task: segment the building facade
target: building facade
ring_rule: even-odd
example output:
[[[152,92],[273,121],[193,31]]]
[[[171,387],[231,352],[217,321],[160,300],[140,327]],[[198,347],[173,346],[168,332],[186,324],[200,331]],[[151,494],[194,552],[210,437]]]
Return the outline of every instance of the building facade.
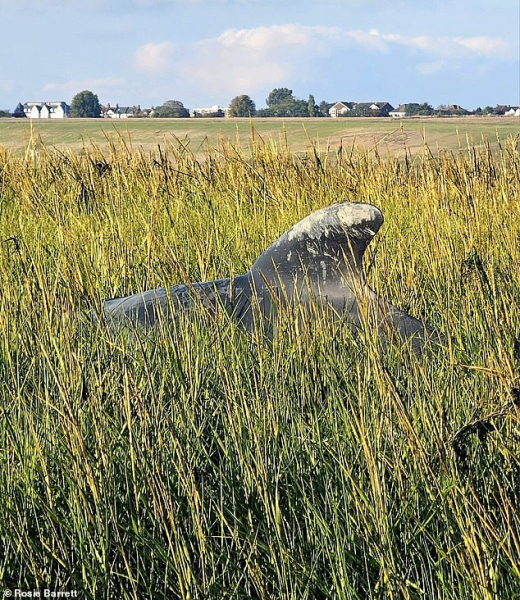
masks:
[[[26,102],[23,106],[24,115],[28,118],[35,119],[59,119],[68,118],[70,113],[70,107],[65,102],[61,101],[37,102]]]

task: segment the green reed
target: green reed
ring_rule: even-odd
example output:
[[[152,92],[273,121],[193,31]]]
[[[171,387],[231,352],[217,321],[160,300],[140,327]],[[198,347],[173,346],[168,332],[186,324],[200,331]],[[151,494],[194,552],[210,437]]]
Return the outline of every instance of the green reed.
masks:
[[[520,181],[517,139],[502,142],[497,155],[485,144],[464,149],[398,160],[377,151],[310,147],[306,155],[294,155],[283,138],[275,142],[255,136],[246,152],[227,142],[197,160],[182,139],[148,154],[119,139],[105,153],[90,145],[80,155],[39,147],[25,157],[0,152],[0,580],[5,588],[78,590],[84,598],[520,598],[520,455],[518,415],[520,400]],[[381,345],[369,331],[357,338],[323,314],[307,325],[298,315],[285,314],[273,338],[243,331],[224,314],[211,315],[202,306],[152,331],[114,331],[90,318],[105,298],[130,294],[147,288],[240,275],[277,236],[316,208],[347,200],[370,202],[380,207],[387,221],[367,252],[365,266],[369,283],[380,295],[439,330],[447,340],[436,353],[418,357],[398,345]]]

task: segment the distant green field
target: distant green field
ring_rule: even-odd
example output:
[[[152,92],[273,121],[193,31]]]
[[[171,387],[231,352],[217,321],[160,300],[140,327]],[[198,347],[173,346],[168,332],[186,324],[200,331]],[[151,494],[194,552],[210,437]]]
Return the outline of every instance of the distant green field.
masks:
[[[433,149],[454,149],[460,146],[477,145],[487,138],[493,147],[497,142],[497,135],[501,139],[520,134],[520,119],[513,117],[466,118],[443,119],[421,118],[401,121],[381,118],[331,119],[226,119],[147,119],[118,121],[110,120],[71,119],[63,121],[40,121],[0,119],[0,145],[21,154],[34,143],[59,149],[70,148],[79,151],[93,144],[105,149],[111,141],[123,140],[129,145],[149,151],[163,145],[186,143],[194,154],[202,155],[208,146],[214,147],[224,140],[232,140],[245,149],[250,144],[252,128],[256,137],[276,141],[286,138],[292,151],[304,151],[317,142],[322,150],[330,146],[331,150],[356,145],[367,148],[378,146],[381,151],[400,156],[406,147],[408,152],[415,154],[424,147],[424,141]]]

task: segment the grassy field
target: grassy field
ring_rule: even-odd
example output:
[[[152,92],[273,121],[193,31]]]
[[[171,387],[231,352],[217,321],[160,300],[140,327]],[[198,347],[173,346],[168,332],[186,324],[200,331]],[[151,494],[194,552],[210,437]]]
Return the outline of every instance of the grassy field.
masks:
[[[402,156],[406,151],[412,154],[422,151],[425,141],[433,149],[455,149],[469,144],[480,145],[485,140],[496,148],[497,136],[503,139],[520,132],[520,119],[513,117],[466,118],[443,119],[421,118],[401,121],[377,118],[337,119],[256,119],[252,121],[245,119],[140,119],[119,121],[72,119],[61,121],[40,121],[0,119],[0,145],[20,153],[25,152],[30,141],[37,140],[49,147],[82,151],[92,143],[104,150],[109,144],[122,139],[134,149],[155,150],[159,144],[188,144],[190,149],[196,155],[202,158],[207,148],[213,148],[223,141],[231,140],[245,149],[249,146],[252,126],[257,137],[266,141],[287,138],[293,151],[304,152],[315,144],[324,149],[329,146],[334,152],[341,147],[359,146],[365,148],[379,147],[380,151]]]
[[[382,149],[295,154],[287,146],[248,139],[249,123],[241,122],[244,148],[223,143],[199,160],[168,137],[166,122],[131,123],[128,127],[154,127],[167,133],[161,152],[150,155],[123,141],[103,145],[98,123],[81,124],[82,135],[101,145],[79,152],[61,126],[77,137],[77,123],[37,124],[36,133],[60,132],[60,144],[72,143],[73,149],[22,154],[0,149],[0,582],[5,589],[78,591],[82,598],[319,599],[520,599],[520,177],[517,139],[442,153],[425,149],[411,160],[399,160]],[[368,331],[359,337],[319,316],[307,325],[287,314],[273,339],[242,331],[231,319],[196,308],[179,322],[132,334],[93,323],[89,315],[107,298],[167,284],[212,279],[243,273],[277,236],[316,208],[347,200],[364,200],[380,207],[387,220],[365,256],[369,282],[379,295],[434,326],[447,340],[434,355],[416,356],[403,347],[379,343]],[[8,127],[27,132],[24,124],[1,123],[4,141]]]

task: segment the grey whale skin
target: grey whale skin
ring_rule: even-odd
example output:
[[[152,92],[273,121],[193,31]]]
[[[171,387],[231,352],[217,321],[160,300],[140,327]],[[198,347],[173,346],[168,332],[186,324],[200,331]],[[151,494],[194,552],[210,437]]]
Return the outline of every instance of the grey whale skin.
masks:
[[[383,223],[383,215],[377,207],[363,203],[341,203],[317,210],[299,222],[277,239],[256,261],[248,273],[237,277],[207,282],[184,284],[151,290],[126,297],[107,300],[104,304],[104,316],[108,322],[122,324],[128,321],[151,327],[160,316],[172,317],[172,312],[188,310],[196,298],[211,309],[221,306],[246,328],[254,327],[256,305],[264,318],[274,314],[277,306],[298,303],[308,307],[313,303],[331,308],[338,318],[345,318],[353,328],[360,327],[363,319],[360,303],[367,307],[378,328],[385,334],[394,330],[403,341],[410,340],[414,351],[420,352],[425,341],[431,337],[432,331],[420,321],[379,298],[365,282],[362,266],[363,255],[368,245]]]

